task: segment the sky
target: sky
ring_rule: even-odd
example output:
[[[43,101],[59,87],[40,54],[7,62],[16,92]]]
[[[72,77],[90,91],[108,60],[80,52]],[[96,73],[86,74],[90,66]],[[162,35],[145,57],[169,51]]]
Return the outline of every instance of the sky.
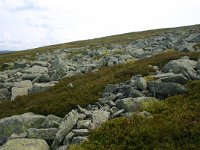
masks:
[[[82,40],[111,35],[137,31],[140,31],[159,28],[174,27],[187,25],[200,24],[200,0],[0,0],[0,50],[22,50],[60,43],[64,43],[72,41]]]

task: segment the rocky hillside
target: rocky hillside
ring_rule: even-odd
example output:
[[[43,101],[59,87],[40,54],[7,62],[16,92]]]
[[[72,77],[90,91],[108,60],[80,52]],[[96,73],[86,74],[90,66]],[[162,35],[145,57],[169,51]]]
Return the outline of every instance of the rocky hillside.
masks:
[[[200,99],[200,95],[198,95],[200,74],[200,25],[194,26],[133,33],[91,40],[58,45],[20,52],[0,55],[1,68],[0,77],[0,118],[0,140],[0,149],[4,150],[8,149],[15,150],[27,149],[26,145],[32,145],[34,149],[51,149],[55,150],[76,149],[138,149],[151,148],[155,146],[172,149],[181,148],[197,148],[196,140],[200,139],[200,135],[196,130],[198,129],[200,114],[198,111],[193,111],[199,109],[200,103],[196,100]],[[153,123],[158,116],[161,116],[165,119],[159,121],[164,124],[167,123],[171,124],[157,127],[164,133],[169,132],[169,134],[156,133],[153,127]],[[132,130],[136,131],[137,123],[144,121],[148,123],[141,123],[141,131],[136,132],[130,132]],[[179,115],[169,120],[169,112]],[[162,134],[164,138],[174,140],[165,140],[157,141]],[[115,140],[108,138],[117,131]],[[192,141],[184,143],[187,139],[184,134],[188,136]],[[181,98],[177,95],[184,97],[183,104],[179,103]],[[181,132],[171,132],[171,127]],[[129,132],[127,132],[121,126],[123,123]],[[174,111],[178,109],[180,113],[187,111],[187,113],[180,114]],[[79,146],[73,145],[82,143],[82,141],[87,141]],[[175,101],[169,99],[174,96]],[[108,120],[113,120],[101,125]],[[147,130],[149,126],[153,130]],[[179,123],[184,120],[185,124]],[[197,122],[191,125],[190,122]],[[195,98],[191,96],[195,94]],[[170,104],[174,104],[172,108]],[[192,88],[198,91],[191,90]],[[153,138],[151,134],[155,135]]]

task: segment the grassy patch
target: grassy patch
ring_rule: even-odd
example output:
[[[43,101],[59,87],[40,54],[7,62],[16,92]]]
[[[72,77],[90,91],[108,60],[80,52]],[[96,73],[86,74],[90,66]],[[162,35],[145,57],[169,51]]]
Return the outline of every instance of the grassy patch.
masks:
[[[101,93],[106,85],[110,83],[114,83],[123,82],[130,79],[132,75],[139,74],[146,76],[153,73],[155,71],[148,65],[157,65],[161,67],[170,60],[179,58],[186,55],[191,57],[193,59],[197,59],[200,57],[200,53],[196,52],[189,53],[189,52],[182,53],[178,52],[168,52],[166,53],[157,55],[146,59],[119,65],[113,67],[109,67],[103,68],[96,72],[92,73],[88,73],[67,78],[66,78],[61,81],[54,87],[45,92],[41,93],[33,94],[26,96],[22,96],[18,97],[15,101],[6,101],[1,103],[0,108],[0,118],[1,118],[30,111],[33,112],[45,115],[54,114],[62,117],[66,115],[71,109],[75,108],[78,104],[82,106],[86,106],[90,103],[96,102],[101,95]],[[67,88],[68,83],[73,83],[74,87],[73,89]]]
[[[164,101],[162,101],[144,109],[153,113],[153,118],[143,118],[135,115],[130,118],[121,118],[115,119],[105,123],[100,128],[95,130],[91,133],[89,137],[89,141],[82,143],[80,146],[74,145],[70,147],[70,150],[106,150],[122,150],[145,149],[166,149],[175,150],[179,149],[182,150],[195,149],[199,149],[200,145],[200,81],[193,81],[189,83],[188,82],[187,87],[189,90],[188,94],[175,96],[168,98]]]

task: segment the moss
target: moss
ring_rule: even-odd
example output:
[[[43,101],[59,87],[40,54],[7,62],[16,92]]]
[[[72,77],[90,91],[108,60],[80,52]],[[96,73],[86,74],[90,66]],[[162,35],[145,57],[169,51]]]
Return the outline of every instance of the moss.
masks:
[[[164,101],[154,101],[151,106],[146,107],[145,110],[150,111],[153,115],[153,117],[149,118],[140,117],[135,115],[130,118],[121,118],[115,119],[105,123],[99,128],[93,131],[89,136],[89,141],[85,142],[80,145],[74,145],[70,146],[69,150],[96,150],[94,149],[103,150],[105,149],[110,150],[118,150],[149,149],[168,149],[173,150],[178,149],[182,150],[195,149],[199,149],[200,143],[200,81],[193,81],[189,83],[188,82],[187,87],[189,90],[188,94],[175,96],[168,98]],[[159,107],[163,108],[158,111],[155,110],[160,108]]]

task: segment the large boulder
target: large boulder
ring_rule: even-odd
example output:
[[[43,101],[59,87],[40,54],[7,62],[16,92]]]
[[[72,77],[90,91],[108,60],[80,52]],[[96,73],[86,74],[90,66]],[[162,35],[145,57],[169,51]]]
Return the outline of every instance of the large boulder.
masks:
[[[163,68],[164,73],[165,72],[169,72],[171,71],[176,74],[182,73],[180,74],[182,74],[186,77],[190,79],[196,79],[196,71],[194,69],[196,66],[196,61],[191,60],[186,58],[182,58],[177,60],[172,60],[167,63]]]
[[[0,146],[0,150],[49,150],[49,147],[46,141],[41,139],[32,139],[20,138],[18,139],[12,139],[7,142],[2,146]]]
[[[75,126],[77,123],[79,114],[78,116],[78,113],[74,110],[73,110],[67,114],[61,123],[58,129],[59,129],[59,130],[56,135],[54,140],[51,146],[52,150],[54,150],[59,147],[61,143],[69,132],[71,132],[71,131]]]
[[[195,63],[197,62],[186,58],[182,58],[177,60],[172,60],[167,63],[163,68],[163,71],[166,72],[170,72],[170,70],[175,73],[179,73],[179,70],[183,68],[195,68],[197,63]]]
[[[0,120],[0,145],[4,143],[7,139],[8,137],[14,133],[19,134],[25,132],[30,128],[39,128],[44,120],[45,120],[45,116],[33,114],[34,113],[24,113],[26,114],[18,115],[6,118]]]
[[[182,75],[184,74],[173,74],[173,75],[165,77],[160,79],[162,82],[171,82],[175,83],[184,84],[188,81],[186,77],[184,76]]]
[[[119,109],[123,109],[127,112],[134,112],[141,108],[142,108],[144,102],[155,100],[157,99],[150,97],[140,97],[134,98],[130,97],[128,98],[122,99],[117,101],[116,104],[117,102],[117,106]]]
[[[43,139],[46,140],[53,140],[55,136],[58,131],[58,130],[57,128],[53,128],[43,129],[30,128],[27,132],[28,133],[27,136],[29,138]]]
[[[186,93],[187,91],[185,87],[179,84],[170,82],[163,82],[153,81],[149,81],[148,83],[147,81],[148,89],[149,91],[155,94],[158,94],[164,97],[168,96],[172,96],[173,95]]]

